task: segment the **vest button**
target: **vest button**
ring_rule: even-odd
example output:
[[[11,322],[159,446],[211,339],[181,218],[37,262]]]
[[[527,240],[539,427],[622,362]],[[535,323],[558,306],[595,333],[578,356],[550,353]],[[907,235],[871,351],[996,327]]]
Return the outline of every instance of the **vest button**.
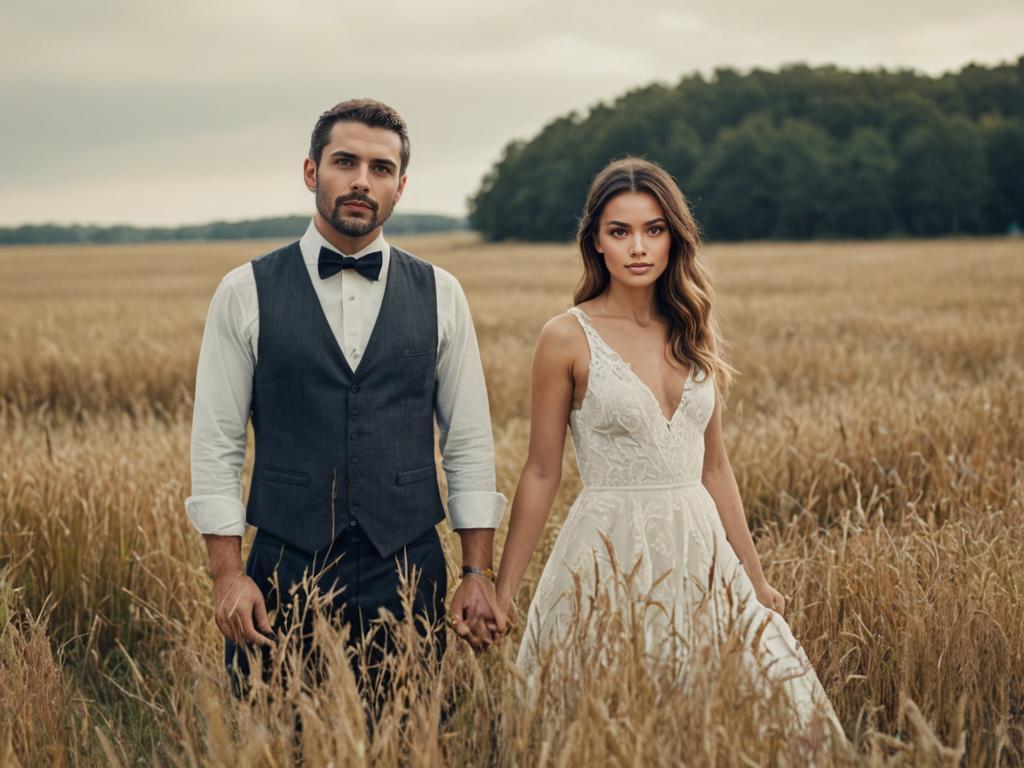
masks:
[[[351,511],[354,512],[354,513],[360,511],[361,507],[357,504],[353,505],[352,504]]]
[[[357,527],[358,524],[356,520],[352,519],[354,520],[350,520],[349,527],[353,528]]]
[[[352,384],[350,387],[350,391],[354,393],[358,393],[360,390],[360,386],[357,384]]]
[[[359,436],[357,432],[352,432],[350,435],[350,439],[353,441],[357,441]]]
[[[349,460],[354,464],[358,464],[360,460],[358,456],[354,456]]]
[[[351,479],[351,486],[355,486],[359,485],[359,479],[360,478],[356,477]]]
[[[354,418],[358,418],[360,415],[360,411],[357,409],[353,409],[350,411],[350,415]]]

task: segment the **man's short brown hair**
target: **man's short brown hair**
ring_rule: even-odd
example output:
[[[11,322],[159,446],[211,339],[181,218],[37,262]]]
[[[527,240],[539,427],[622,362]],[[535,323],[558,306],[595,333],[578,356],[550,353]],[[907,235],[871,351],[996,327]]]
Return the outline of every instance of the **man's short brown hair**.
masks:
[[[394,109],[378,101],[371,99],[351,99],[342,102],[323,112],[319,117],[312,132],[309,156],[318,166],[324,147],[328,144],[333,125],[338,122],[357,122],[372,127],[384,128],[398,134],[401,140],[400,165],[400,175],[404,175],[410,159],[410,145],[406,123]]]

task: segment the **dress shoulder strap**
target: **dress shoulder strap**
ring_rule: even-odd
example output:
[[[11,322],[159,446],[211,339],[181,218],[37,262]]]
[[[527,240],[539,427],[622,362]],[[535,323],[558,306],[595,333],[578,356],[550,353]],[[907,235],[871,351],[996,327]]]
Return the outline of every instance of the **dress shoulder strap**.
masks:
[[[591,346],[594,346],[596,331],[592,325],[590,319],[582,310],[575,306],[573,306],[566,311],[575,317],[583,329]]]
[[[615,353],[607,346],[603,339],[597,331],[589,317],[580,308],[573,306],[566,311],[575,317],[580,324],[584,331],[587,339],[592,361],[604,361],[616,358]]]

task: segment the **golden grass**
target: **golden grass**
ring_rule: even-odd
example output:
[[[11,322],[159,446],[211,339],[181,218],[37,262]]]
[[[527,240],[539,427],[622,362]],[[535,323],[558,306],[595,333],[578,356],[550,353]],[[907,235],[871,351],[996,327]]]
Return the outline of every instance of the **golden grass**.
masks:
[[[0,258],[0,609],[0,765],[286,765],[295,740],[308,764],[508,765],[741,765],[754,764],[1017,765],[1024,758],[1024,241],[950,240],[921,242],[712,246],[706,251],[719,285],[718,305],[740,377],[725,411],[726,440],[769,581],[792,599],[787,613],[852,739],[855,755],[786,738],[773,699],[753,696],[729,659],[693,670],[690,696],[638,662],[628,631],[607,631],[617,661],[604,675],[581,663],[573,686],[557,682],[569,660],[548,659],[551,683],[540,697],[526,698],[511,668],[517,638],[480,660],[452,641],[438,675],[425,673],[400,656],[401,692],[368,739],[346,665],[336,658],[336,684],[275,696],[258,690],[252,705],[236,703],[227,691],[201,538],[188,525],[181,502],[188,493],[188,440],[195,363],[209,296],[222,274],[274,244],[246,243],[2,249]],[[473,306],[491,396],[500,489],[511,497],[526,448],[530,353],[543,321],[568,307],[577,269],[571,247],[485,244],[461,235],[406,240],[401,244],[458,275]],[[525,607],[578,482],[570,451],[562,491],[517,601]],[[322,626],[324,647],[337,647],[337,628]],[[303,736],[292,733],[294,708],[303,712]],[[453,564],[458,540],[445,529]]]

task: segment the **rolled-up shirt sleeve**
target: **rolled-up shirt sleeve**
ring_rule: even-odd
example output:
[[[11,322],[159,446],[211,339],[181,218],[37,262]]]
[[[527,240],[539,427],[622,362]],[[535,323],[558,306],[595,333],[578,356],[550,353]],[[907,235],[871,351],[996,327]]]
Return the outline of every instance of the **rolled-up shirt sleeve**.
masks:
[[[442,464],[448,485],[448,515],[452,528],[496,528],[500,525],[507,503],[507,498],[496,490],[493,438],[487,394],[480,355],[469,305],[461,286],[451,274],[435,266],[438,303],[439,341],[435,411],[439,429]]]
[[[258,326],[258,309],[251,265],[245,264],[229,273],[220,283],[210,302],[198,361],[191,440],[191,462],[192,494],[184,501],[188,518],[200,533],[241,536],[245,529],[245,510],[242,500],[241,471],[244,463],[248,422],[251,404],[252,378],[256,360],[256,334]]]

